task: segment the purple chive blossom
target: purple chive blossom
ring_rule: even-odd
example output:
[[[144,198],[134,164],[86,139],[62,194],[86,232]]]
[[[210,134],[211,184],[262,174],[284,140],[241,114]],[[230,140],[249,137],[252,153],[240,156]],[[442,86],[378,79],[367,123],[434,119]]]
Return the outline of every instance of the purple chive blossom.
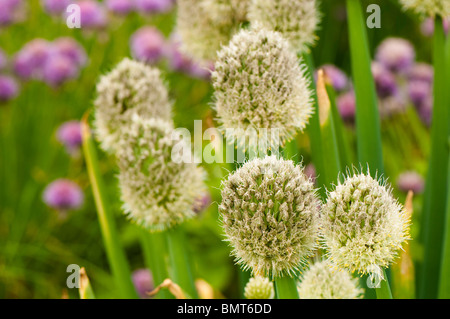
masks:
[[[198,214],[206,210],[211,203],[211,196],[209,192],[205,192],[204,194],[195,201],[193,207],[193,211]]]
[[[173,0],[134,0],[136,9],[144,14],[159,13],[167,12],[172,9],[173,6],[175,1]]]
[[[44,191],[43,200],[49,207],[62,211],[75,210],[81,207],[84,199],[84,195],[82,191],[78,185],[74,182],[70,180],[66,179],[58,179],[48,185]]]
[[[428,37],[432,36],[434,33],[434,19],[432,18],[428,18],[424,20],[421,26],[421,30],[422,34]],[[448,18],[443,20],[443,25],[445,34],[448,34],[450,27],[450,17]]]
[[[428,126],[430,126],[432,121],[433,101],[433,100],[432,96],[429,96],[422,104],[418,106],[417,110],[422,122]]]
[[[15,22],[17,20],[17,16],[21,7],[22,3],[22,0],[1,0],[0,3],[0,26],[6,26],[10,24]]]
[[[415,52],[413,47],[410,42],[404,39],[400,38],[387,38],[379,45],[376,51],[376,60],[386,67],[388,69],[394,72],[403,72],[408,70],[412,65],[414,61],[415,57]]]
[[[397,94],[397,86],[395,76],[387,69],[381,64],[377,62],[372,62],[371,68],[375,83],[378,96],[381,98],[383,98]]]
[[[0,75],[0,103],[2,102],[6,102],[14,98],[18,95],[18,90],[19,90],[17,82],[12,78],[7,76],[4,76]]]
[[[337,97],[337,102],[336,100],[338,110],[343,120],[351,122],[354,120],[356,109],[356,101],[355,94],[353,91],[349,91]]]
[[[81,0],[76,3],[80,6],[81,23],[81,27],[90,28],[94,29],[97,28],[102,28],[106,26],[107,22],[107,18],[106,11],[102,4],[96,1],[92,0]]]
[[[422,176],[416,172],[412,171],[406,171],[399,175],[398,179],[397,180],[397,185],[399,189],[403,192],[407,192],[411,190],[416,194],[420,194],[423,192],[425,184]]]
[[[81,124],[79,121],[70,121],[64,123],[58,128],[57,135],[58,140],[65,146],[69,154],[72,154],[78,151],[82,143]]]
[[[413,80],[408,83],[408,94],[410,98],[414,105],[418,107],[425,102],[425,100],[431,96],[432,92],[431,84],[429,82],[417,80]]]
[[[348,83],[348,79],[345,73],[337,67],[331,64],[326,64],[321,67],[326,75],[329,79],[331,82],[331,84],[336,91],[342,91],[347,87]]]
[[[170,37],[166,55],[169,61],[169,66],[173,71],[185,73],[193,77],[202,79],[209,80],[212,72],[214,68],[214,62],[199,62],[195,61],[190,57],[182,52],[180,49],[181,41],[177,33],[173,33]]]
[[[64,56],[70,59],[75,64],[80,67],[85,65],[87,61],[87,55],[84,48],[74,39],[70,37],[61,37],[53,41],[52,46],[54,53]]]
[[[55,15],[59,15],[65,12],[68,6],[69,5],[70,5],[72,1],[70,0],[41,0],[43,8],[48,14]]]
[[[56,87],[62,84],[68,80],[74,78],[78,75],[78,69],[76,65],[67,57],[60,55],[56,55],[48,60],[44,67],[43,74],[43,80],[48,84],[52,86]]]
[[[131,12],[134,8],[134,4],[133,0],[106,0],[105,4],[108,9],[115,14],[120,15],[126,15]]]
[[[425,81],[432,84],[434,75],[433,66],[430,65],[426,63],[417,63],[409,70],[408,75],[409,80],[414,81],[414,80]]]
[[[145,62],[150,63],[156,63],[162,58],[166,51],[166,46],[165,39],[161,32],[154,27],[146,26],[137,30],[131,37],[130,43],[132,55],[135,59]]]
[[[46,40],[37,38],[27,43],[15,56],[14,63],[14,70],[16,74],[20,77],[24,79],[35,78],[40,78],[42,75],[42,70],[44,65],[49,57],[51,48],[50,43]]]
[[[135,288],[140,298],[144,299],[148,299],[149,297],[147,293],[153,290],[154,288],[153,278],[151,272],[147,269],[138,269],[133,272],[132,276],[132,280]]]

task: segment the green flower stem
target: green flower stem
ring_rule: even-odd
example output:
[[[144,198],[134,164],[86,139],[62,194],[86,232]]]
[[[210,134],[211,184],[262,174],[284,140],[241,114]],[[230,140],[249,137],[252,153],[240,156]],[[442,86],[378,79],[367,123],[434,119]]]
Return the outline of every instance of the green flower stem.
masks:
[[[389,283],[385,270],[383,270],[383,275],[385,279],[386,280],[381,280],[380,285],[380,287],[375,289],[376,291],[377,300],[378,299],[393,299]]]
[[[172,273],[172,281],[180,286],[180,287],[188,297],[196,299],[198,298],[197,292],[192,274],[190,260],[185,245],[184,233],[181,228],[178,227],[174,229],[170,229],[164,232],[166,236],[168,246],[170,265]]]
[[[151,233],[144,229],[140,229],[141,243],[144,255],[145,263],[150,270],[151,270],[154,284],[155,287],[159,286],[164,280],[170,277],[168,272],[166,260],[167,250],[166,244],[164,236],[160,233]],[[156,294],[155,298],[168,299],[173,299],[174,297],[167,289],[162,289]]]
[[[277,298],[278,299],[299,299],[299,298],[296,279],[286,276],[275,279],[275,290]]]
[[[323,153],[321,133],[319,121],[319,113],[317,99],[316,89],[314,80],[313,75],[315,68],[313,60],[311,54],[302,55],[307,67],[307,72],[304,73],[308,78],[310,82],[310,89],[313,93],[313,102],[314,112],[310,120],[308,125],[307,130],[310,140],[310,144],[312,159],[316,169],[318,173],[317,180],[318,185],[320,188],[319,192],[323,198],[325,195],[325,190],[323,185],[325,185],[324,164],[324,158]]]
[[[383,162],[379,114],[374,81],[371,70],[371,61],[365,23],[360,0],[347,0],[348,29],[349,31],[353,81],[355,87],[356,101],[356,127],[357,143],[358,161],[364,166],[368,163],[373,178],[378,172],[378,176],[383,173]]]
[[[447,199],[446,220],[444,238],[443,252],[442,256],[441,273],[439,291],[439,299],[450,299],[450,237],[450,156],[449,158],[448,164],[447,191]],[[450,146],[450,138],[449,140],[449,148]]]
[[[99,222],[108,259],[113,275],[118,293],[122,298],[137,298],[137,294],[133,285],[130,271],[123,248],[120,241],[117,231],[113,214],[109,207],[104,185],[99,166],[95,145],[90,132],[90,129],[87,123],[87,115],[84,116],[82,123],[83,149],[92,190],[94,196]]]
[[[437,17],[435,23],[433,58],[434,68],[433,109],[431,133],[431,153],[427,178],[423,212],[424,219],[424,261],[422,268],[420,287],[420,298],[436,298],[438,293],[439,276],[440,276],[441,257],[443,246],[443,238],[445,219],[447,189],[446,185],[448,157],[448,139],[450,127],[449,94],[446,70],[445,37],[443,27],[442,19]]]

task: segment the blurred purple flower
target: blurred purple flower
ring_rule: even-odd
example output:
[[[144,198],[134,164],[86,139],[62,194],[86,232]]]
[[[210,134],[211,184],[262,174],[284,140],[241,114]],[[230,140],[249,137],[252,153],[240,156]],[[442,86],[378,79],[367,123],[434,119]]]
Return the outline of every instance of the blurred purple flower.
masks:
[[[0,102],[6,102],[12,99],[18,95],[19,88],[17,83],[12,77],[0,75]]]
[[[45,63],[43,73],[43,80],[48,84],[52,86],[56,87],[62,84],[66,81],[70,79],[75,78],[78,74],[78,68],[71,59],[65,56],[55,54]]]
[[[354,120],[356,109],[356,100],[354,91],[349,91],[337,97],[337,102],[336,100],[338,110],[343,120],[351,122]]]
[[[373,61],[371,65],[371,69],[374,79],[378,96],[382,98],[395,95],[398,91],[396,80],[394,74],[387,69],[381,64],[375,61]]]
[[[432,92],[432,88],[430,83],[425,81],[417,80],[413,80],[408,83],[408,94],[410,98],[414,105],[418,107],[422,104],[423,104],[425,100],[431,96]]]
[[[66,57],[70,59],[75,64],[80,67],[85,65],[87,61],[87,55],[84,48],[74,39],[70,37],[60,37],[52,42],[52,48],[55,53]]]
[[[433,103],[433,99],[432,96],[430,96],[422,102],[417,108],[418,113],[423,123],[430,127],[432,120]]]
[[[22,0],[1,0],[0,3],[0,26],[6,26],[16,21],[18,12],[20,9],[22,5]]]
[[[144,14],[159,13],[167,12],[172,9],[173,6],[175,1],[173,0],[134,0],[136,9]]]
[[[151,63],[156,63],[163,57],[166,52],[166,46],[165,39],[161,32],[157,28],[149,26],[139,28],[131,37],[130,42],[132,56],[136,59],[144,62]]]
[[[135,288],[140,298],[144,299],[148,299],[150,297],[146,294],[153,290],[154,286],[152,274],[148,269],[138,269],[133,272],[132,276],[132,280]]]
[[[334,65],[330,64],[326,64],[320,67],[324,72],[331,82],[331,84],[336,91],[342,91],[346,88],[347,88],[348,83],[348,79],[345,73],[337,67]],[[317,78],[317,73],[315,73],[315,78]]]
[[[35,78],[40,78],[42,75],[42,71],[43,67],[47,60],[50,54],[50,43],[46,40],[40,38],[36,38],[27,43],[16,55],[14,59],[14,70],[16,74],[20,77],[24,79]]]
[[[414,62],[415,56],[415,51],[411,43],[405,39],[399,38],[387,38],[379,45],[376,51],[376,60],[386,67],[388,69],[394,72],[402,72],[407,71],[411,67]]]
[[[78,151],[82,143],[81,124],[79,121],[69,121],[64,123],[58,128],[57,135],[58,140],[65,146],[69,154],[73,154]]]
[[[119,15],[125,15],[131,12],[134,8],[134,0],[106,0],[105,4],[108,9],[112,12]]]
[[[433,66],[430,65],[426,63],[417,63],[412,66],[408,73],[408,79],[412,81],[416,80],[425,81],[432,84],[434,75]]]
[[[211,196],[209,192],[205,192],[204,194],[195,200],[193,207],[194,214],[195,213],[200,213],[207,209],[208,207],[211,203]]]
[[[74,210],[80,208],[83,203],[84,195],[82,191],[78,185],[72,181],[67,179],[58,179],[49,184],[44,191],[43,200],[49,207],[62,211]]]
[[[88,28],[102,28],[106,26],[107,22],[107,17],[105,8],[102,4],[94,0],[81,0],[76,3],[80,6],[81,23],[81,27]]]
[[[169,67],[174,71],[178,72],[182,72],[194,77],[206,80],[209,80],[212,72],[214,68],[214,62],[198,62],[193,60],[192,58],[185,54],[180,50],[181,40],[178,34],[173,33],[170,37],[166,52],[167,57],[169,60]]]
[[[428,37],[432,36],[434,33],[434,19],[430,17],[424,20],[421,25],[421,30],[422,34]],[[448,34],[450,27],[450,17],[448,18],[443,20],[443,24],[445,33]]]
[[[69,0],[41,0],[43,6],[45,11],[50,14],[55,15],[59,15],[65,12],[68,6],[73,1]]]
[[[398,179],[397,180],[397,185],[399,189],[403,192],[407,192],[411,190],[416,194],[420,194],[423,192],[425,184],[424,181],[423,177],[416,172],[412,171],[406,171],[399,175]]]

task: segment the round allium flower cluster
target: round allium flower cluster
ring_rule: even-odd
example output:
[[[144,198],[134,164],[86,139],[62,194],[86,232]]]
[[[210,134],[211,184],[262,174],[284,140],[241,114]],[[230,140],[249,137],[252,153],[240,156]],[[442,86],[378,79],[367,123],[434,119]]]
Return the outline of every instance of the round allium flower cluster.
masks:
[[[304,68],[297,58],[296,54],[291,50],[287,41],[278,33],[257,27],[251,30],[243,30],[234,36],[231,42],[218,53],[218,59],[215,65],[215,70],[212,74],[216,110],[223,128],[230,128],[234,130],[226,130],[233,142],[236,138],[240,144],[247,143],[247,139],[255,137],[250,135],[258,129],[275,129],[279,131],[280,140],[269,141],[270,145],[282,144],[293,136],[297,130],[304,129],[313,111],[311,100],[311,93],[308,87],[308,81],[304,74]]]
[[[363,297],[363,289],[359,288],[357,278],[353,278],[347,271],[340,269],[336,269],[327,259],[313,264],[304,274],[298,288],[300,299],[357,299]]]
[[[145,118],[157,117],[169,121],[171,120],[171,105],[166,87],[161,79],[161,75],[159,70],[145,64],[125,58],[109,73],[101,77],[100,81],[97,85],[97,97],[94,102],[96,108],[95,121],[94,125],[97,137],[100,142],[103,149],[107,151],[113,151],[121,137],[124,127],[128,128],[130,122],[133,114],[137,114]]]
[[[298,52],[306,52],[315,42],[317,38],[315,33],[318,28],[320,20],[320,16],[316,0],[253,0],[250,5],[248,15],[251,23],[257,22],[262,24],[265,28],[279,32],[290,41],[292,48]]]
[[[246,9],[248,0],[223,0],[219,1],[205,0],[178,0],[177,31],[182,40],[182,50],[196,58],[202,60],[215,60],[217,51],[223,46],[227,44],[246,18]]]
[[[417,13],[433,17],[436,15],[440,15],[442,17],[450,17],[450,1],[446,0],[425,0],[427,1],[419,0],[400,0],[402,4],[405,9],[409,9],[414,11]]]
[[[205,189],[203,181],[204,171],[194,163],[186,163],[173,159],[174,147],[185,142],[173,136],[173,128],[171,123],[157,118],[145,119],[136,115],[130,121],[127,128],[121,135],[117,149],[118,164],[120,169],[119,176],[119,181],[124,209],[131,220],[151,231],[161,231],[173,227],[194,216],[193,205],[196,199],[204,193]]]
[[[336,100],[337,107],[340,114],[343,120],[347,122],[353,122],[355,117],[356,111],[356,101],[355,92],[352,90],[349,91],[344,93],[338,96]]]
[[[66,179],[58,179],[48,185],[44,191],[43,195],[43,199],[46,204],[50,207],[60,211],[64,211],[73,210],[80,208],[83,203],[84,197],[83,193],[79,186],[74,182],[70,180]]]
[[[68,153],[73,154],[77,153],[82,144],[81,123],[75,120],[73,121],[69,121],[64,123],[58,128],[57,135],[58,140],[65,146]]]
[[[326,204],[323,206],[321,220],[321,230],[323,243],[327,248],[330,259],[338,267],[364,274],[368,272],[375,267],[386,267],[397,257],[397,251],[409,237],[409,219],[403,208],[392,196],[391,189],[386,186],[382,185],[368,174],[362,173],[348,176],[343,184],[339,183],[333,192],[329,192]]]
[[[375,84],[377,92],[378,97],[385,98],[397,94],[398,90],[396,79],[393,73],[383,66],[384,65],[374,60],[371,65],[371,69]]]
[[[52,42],[43,39],[37,38],[29,42],[15,55],[14,62],[14,70],[17,75],[24,80],[31,79],[41,80],[54,87],[61,85],[65,82],[78,76],[81,67],[85,65],[87,61],[87,56],[83,47],[77,41],[72,38],[66,37],[56,39]]]
[[[303,167],[294,165],[290,160],[278,159],[274,156],[268,156],[263,159],[255,159],[246,163],[223,182],[222,199],[219,209],[224,230],[227,238],[233,249],[232,253],[244,269],[251,269],[255,275],[278,277],[282,275],[292,275],[316,247],[318,237],[318,221],[320,204],[313,183],[303,172]]]
[[[435,22],[434,18],[429,17],[422,22],[421,26],[421,30],[422,34],[428,37],[432,36],[434,33]],[[445,34],[447,35],[450,29],[450,17],[448,17],[443,19],[443,26]]]
[[[250,279],[246,285],[244,291],[244,295],[246,299],[273,299],[275,295],[273,284],[268,278],[259,276],[250,278]]]

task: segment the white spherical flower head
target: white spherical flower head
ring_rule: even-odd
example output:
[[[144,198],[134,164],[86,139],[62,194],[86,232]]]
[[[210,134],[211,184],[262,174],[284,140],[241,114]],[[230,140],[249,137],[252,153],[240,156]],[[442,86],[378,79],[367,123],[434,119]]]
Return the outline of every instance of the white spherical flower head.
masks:
[[[347,177],[343,184],[339,183],[334,190],[328,194],[327,202],[323,207],[321,217],[321,233],[330,258],[334,264],[341,268],[345,268],[363,274],[372,272],[379,267],[386,267],[395,259],[398,250],[409,237],[409,219],[402,206],[393,197],[390,189],[371,177],[369,173],[366,175],[362,173]]]
[[[257,277],[252,277],[246,285],[244,291],[244,295],[246,299],[273,299],[275,294],[273,284],[268,278],[259,276],[255,276]]]
[[[307,52],[317,39],[316,33],[320,20],[320,14],[318,8],[317,0],[252,0],[249,9],[248,17],[251,23],[262,23],[265,28],[280,32],[286,38],[290,41],[292,48],[299,52]]]
[[[219,119],[229,138],[244,141],[252,137],[253,132],[259,132],[263,129],[270,130],[278,130],[279,140],[275,141],[269,140],[270,145],[282,144],[293,136],[297,130],[304,129],[313,111],[311,93],[308,87],[308,81],[304,74],[304,67],[297,58],[296,54],[291,50],[288,43],[279,33],[255,27],[250,30],[243,30],[233,37],[232,41],[218,53],[218,60],[215,65],[215,70],[212,75],[216,109]]]
[[[337,268],[327,260],[324,261],[316,262],[303,274],[303,277],[298,287],[300,299],[358,299],[363,297],[363,289],[360,288],[358,284],[358,279],[352,277],[347,271]]]
[[[177,31],[182,40],[182,50],[197,59],[204,60],[215,60],[217,51],[229,42],[233,35],[246,20],[248,3],[249,0],[178,0]]]
[[[219,209],[225,234],[233,249],[233,254],[244,269],[251,269],[255,275],[277,277],[283,275],[292,275],[316,247],[318,236],[318,213],[320,205],[313,183],[303,172],[303,167],[294,165],[290,160],[278,159],[274,156],[268,156],[263,159],[258,158],[246,163],[223,182],[222,199]]]
[[[204,171],[194,163],[184,163],[173,159],[174,147],[180,146],[183,140],[177,138],[173,131],[172,124],[158,118],[144,119],[138,116],[134,116],[127,130],[123,133],[118,146],[117,156],[119,165],[119,182],[121,190],[121,197],[124,204],[124,209],[132,221],[152,231],[161,231],[172,227],[195,215],[192,209],[194,201],[206,190],[203,182]]]
[[[450,16],[450,0],[425,0],[427,1],[421,0],[400,0],[404,8],[407,9],[413,10],[414,12],[428,16],[434,17],[435,15],[439,15],[444,18]]]
[[[133,114],[137,114],[145,118],[157,117],[169,121],[171,120],[171,104],[169,101],[167,89],[161,79],[161,75],[158,69],[148,66],[142,63],[125,58],[109,73],[101,77],[96,89],[97,91],[97,97],[94,103],[95,107],[95,120],[94,124],[97,138],[101,143],[102,148],[107,151],[113,151],[124,131],[128,129]]]

